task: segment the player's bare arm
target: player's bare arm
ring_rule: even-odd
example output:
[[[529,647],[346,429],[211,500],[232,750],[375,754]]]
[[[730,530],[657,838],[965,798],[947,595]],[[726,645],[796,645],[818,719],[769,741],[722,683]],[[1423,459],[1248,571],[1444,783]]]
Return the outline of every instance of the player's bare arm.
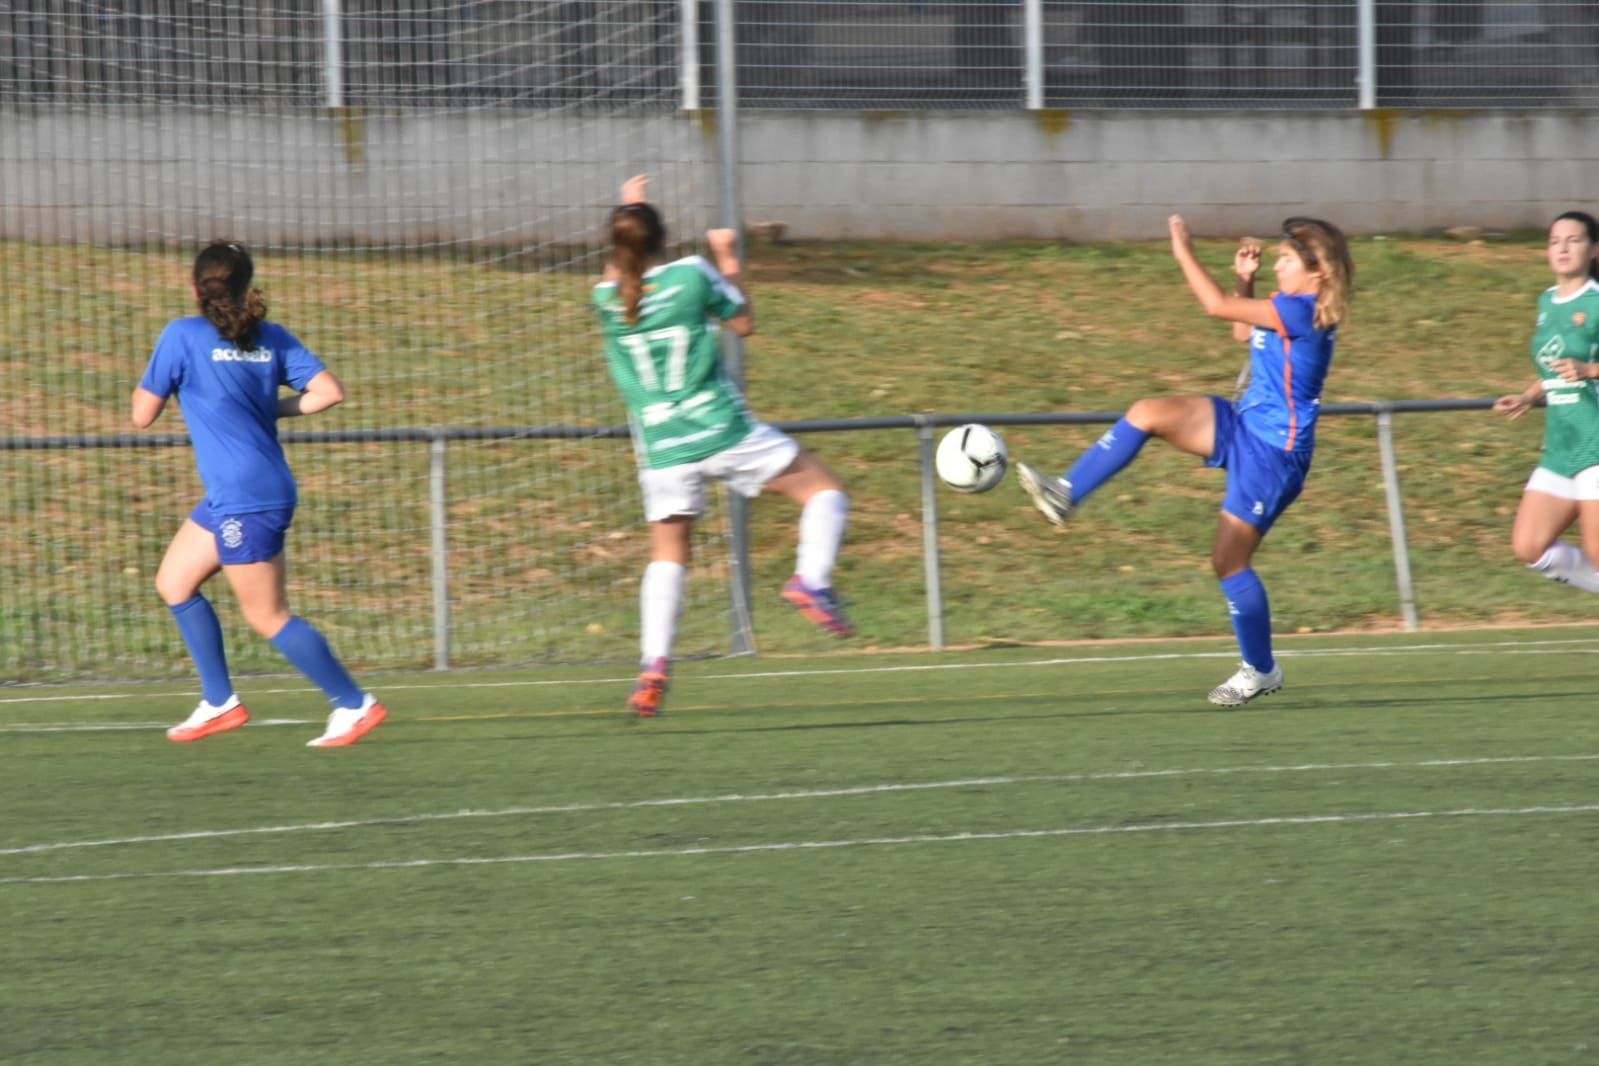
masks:
[[[1257,242],[1245,240],[1234,254],[1233,266],[1235,277],[1234,295],[1246,299],[1253,299],[1255,294],[1255,280],[1261,265],[1262,257],[1261,247]],[[1239,341],[1247,341],[1252,330],[1251,326],[1236,321],[1233,325],[1233,338]]]
[[[1185,222],[1180,215],[1173,214],[1168,220],[1173,254],[1183,272],[1185,280],[1207,314],[1233,322],[1273,329],[1278,327],[1277,314],[1268,301],[1228,295],[1199,261],[1193,247],[1191,235]]]
[[[278,417],[290,417],[314,414],[328,409],[341,403],[346,397],[341,383],[330,371],[324,370],[314,376],[301,393],[281,395],[278,404]]]
[[[730,228],[720,228],[707,231],[706,240],[714,264],[719,272],[744,296],[745,304],[742,312],[725,321],[724,325],[740,336],[748,337],[755,331],[753,312],[745,280],[743,264],[738,253],[738,232]]]
[[[132,394],[130,418],[133,426],[139,429],[147,428],[157,420],[164,409],[166,399],[156,395],[141,387],[137,387]]]

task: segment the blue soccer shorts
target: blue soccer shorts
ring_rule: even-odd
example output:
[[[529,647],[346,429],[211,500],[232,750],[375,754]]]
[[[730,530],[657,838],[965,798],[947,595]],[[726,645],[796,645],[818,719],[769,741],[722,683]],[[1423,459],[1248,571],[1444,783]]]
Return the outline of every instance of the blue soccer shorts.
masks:
[[[283,552],[294,511],[293,507],[240,514],[224,514],[216,511],[203,499],[188,517],[214,536],[222,565],[236,565],[269,561]]]
[[[1300,494],[1311,465],[1311,454],[1286,450],[1273,444],[1245,427],[1232,403],[1218,396],[1210,396],[1215,412],[1215,441],[1213,454],[1205,462],[1206,466],[1224,468],[1227,472],[1227,486],[1221,510],[1252,525],[1264,536],[1277,519]]]

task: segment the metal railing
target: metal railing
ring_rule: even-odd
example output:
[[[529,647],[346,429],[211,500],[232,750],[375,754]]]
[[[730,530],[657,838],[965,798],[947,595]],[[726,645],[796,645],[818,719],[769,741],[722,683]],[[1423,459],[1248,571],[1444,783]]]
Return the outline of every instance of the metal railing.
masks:
[[[434,668],[444,669],[451,665],[451,638],[447,472],[449,443],[467,441],[627,440],[627,426],[590,427],[553,425],[537,427],[424,428],[283,433],[286,444],[333,444],[399,442],[426,443],[429,447],[429,538]],[[916,434],[919,450],[922,545],[928,643],[934,649],[946,646],[939,541],[939,488],[933,460],[939,430],[975,421],[997,427],[1113,424],[1121,415],[1117,412],[1024,413],[985,412],[788,421],[773,424],[789,433],[852,432],[875,430],[909,430]],[[1323,404],[1321,414],[1334,417],[1362,416],[1375,418],[1401,621],[1407,631],[1417,630],[1419,619],[1392,428],[1394,414],[1489,410],[1491,399],[1448,399]],[[0,438],[0,451],[187,447],[190,439],[184,434],[149,435],[119,434]],[[729,649],[734,652],[748,651],[735,624]]]
[[[1585,107],[1599,105],[1599,8],[1592,0],[1136,0],[738,0],[738,82],[743,106],[762,109],[1115,108]],[[533,107],[662,105],[674,95],[690,110],[715,97],[717,53],[711,0],[563,0],[559,2],[398,0],[375,7],[331,0],[274,13],[237,12],[194,0],[167,0],[146,7],[73,0],[38,0],[13,13],[0,4],[0,102],[224,105],[250,102],[360,108],[504,105]]]

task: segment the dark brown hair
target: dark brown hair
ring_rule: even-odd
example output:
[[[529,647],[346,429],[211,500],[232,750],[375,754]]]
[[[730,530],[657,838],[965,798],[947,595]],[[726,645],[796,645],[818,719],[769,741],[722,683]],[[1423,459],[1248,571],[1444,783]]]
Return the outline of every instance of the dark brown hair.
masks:
[[[624,304],[625,319],[629,325],[637,325],[643,292],[643,273],[650,260],[663,254],[665,238],[665,227],[657,210],[648,203],[634,203],[619,206],[612,210],[610,224],[612,247],[612,261],[618,273],[618,288]]]
[[[267,310],[264,296],[251,285],[253,277],[253,262],[247,250],[235,241],[214,241],[200,252],[193,265],[193,280],[201,314],[216,327],[221,335],[242,350],[252,350],[258,325],[264,320]]]
[[[1590,245],[1599,245],[1599,222],[1590,214],[1577,210],[1572,210],[1563,213],[1555,218],[1550,225],[1551,231],[1554,223],[1566,220],[1575,221],[1584,226]],[[1599,279],[1599,259],[1589,258],[1589,278]]]

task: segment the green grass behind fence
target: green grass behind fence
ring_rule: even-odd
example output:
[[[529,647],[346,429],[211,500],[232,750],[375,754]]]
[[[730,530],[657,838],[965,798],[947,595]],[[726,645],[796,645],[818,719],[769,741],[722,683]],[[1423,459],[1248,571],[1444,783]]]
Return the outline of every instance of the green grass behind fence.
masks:
[[[761,331],[749,346],[750,399],[767,420],[959,411],[1120,410],[1147,393],[1229,391],[1244,351],[1189,298],[1163,244],[757,246],[750,275]],[[620,422],[583,303],[588,282],[573,275],[532,275],[439,259],[325,253],[263,256],[259,274],[277,316],[295,328],[347,381],[351,403],[303,428]],[[941,496],[947,635],[953,642],[1225,633],[1227,622],[1207,561],[1223,476],[1156,444],[1061,534],[1040,523],[1010,481],[985,497]],[[452,447],[449,470],[451,577],[458,663],[631,658],[637,577],[648,551],[625,443],[521,442]],[[7,677],[184,675],[188,667],[150,585],[166,539],[198,494],[186,450],[7,453],[6,583],[0,589],[0,665]],[[1525,349],[1536,295],[1549,281],[1538,241],[1357,240],[1357,296],[1327,388],[1327,401],[1499,395],[1531,380]],[[160,323],[187,310],[181,254],[12,243],[0,255],[9,384],[0,412],[11,434],[121,432],[127,399]],[[417,445],[291,447],[306,493],[293,541],[292,593],[301,611],[328,624],[346,655],[363,668],[428,665],[433,658],[425,447]],[[1427,626],[1551,621],[1594,616],[1583,597],[1530,576],[1507,554],[1508,530],[1521,485],[1536,459],[1542,416],[1511,425],[1484,412],[1395,417],[1421,618]],[[1394,627],[1399,616],[1373,427],[1367,418],[1327,418],[1307,493],[1271,535],[1258,559],[1282,631]],[[840,578],[869,647],[915,646],[926,642],[916,439],[906,430],[813,435],[806,441],[845,477],[855,502]],[[761,499],[754,509],[758,641],[765,651],[818,651],[828,645],[776,605],[775,591],[791,568],[796,515],[783,500]],[[685,649],[723,648],[722,542],[712,521],[694,575]],[[1063,467],[1098,434],[1097,428],[1009,430],[1014,455],[1047,468]],[[240,625],[219,588],[236,668],[252,673],[281,667]],[[1228,267],[1231,245],[1207,241],[1202,254],[1218,273]]]

